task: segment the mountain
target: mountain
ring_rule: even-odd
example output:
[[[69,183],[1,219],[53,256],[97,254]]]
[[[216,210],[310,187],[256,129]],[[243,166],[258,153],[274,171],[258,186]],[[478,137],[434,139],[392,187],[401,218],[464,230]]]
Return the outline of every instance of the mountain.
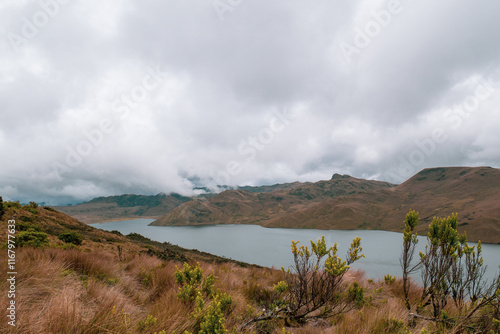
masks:
[[[426,234],[427,226],[434,216],[447,216],[453,213],[459,213],[459,230],[466,231],[470,241],[481,241],[489,243],[500,243],[500,169],[488,167],[448,167],[425,169],[398,186],[383,182],[358,179],[345,175],[335,174],[331,180],[312,183],[301,183],[290,189],[280,189],[265,193],[252,193],[241,189],[225,191],[209,199],[191,201],[183,204],[151,224],[154,225],[245,224],[257,224],[268,227],[335,229],[376,229],[402,232],[406,214],[410,208],[420,212],[421,223],[417,229],[420,234]]]
[[[53,208],[86,223],[97,223],[122,219],[147,218],[157,218],[169,212],[176,207],[193,199],[174,193],[168,195],[161,193],[153,196],[127,194],[118,196],[102,197],[95,198],[87,202],[81,204],[70,206],[54,206]]]
[[[298,215],[306,209],[323,202],[337,198],[368,192],[379,191],[392,188],[396,186],[386,182],[359,179],[345,175],[335,174],[330,180],[313,183],[293,183],[293,186],[277,188],[276,190],[265,192],[253,192],[241,189],[233,190],[228,190],[208,199],[200,198],[184,204],[176,208],[167,215],[152,223],[155,225],[188,225],[221,223],[236,224],[258,224],[266,226],[273,226],[272,222],[280,217],[292,215]],[[296,227],[307,227],[305,226],[292,226]],[[312,228],[315,226],[307,226]]]
[[[322,320],[314,319],[320,311],[312,313],[313,321],[293,322],[291,327],[285,327],[285,321],[275,321],[276,316],[267,317],[269,310],[277,310],[276,305],[283,302],[283,294],[276,288],[293,286],[286,291],[299,291],[309,305],[319,300],[316,296],[327,283],[332,286],[331,281],[300,255],[298,262],[302,271],[314,276],[315,280],[300,280],[296,269],[288,272],[272,268],[265,268],[194,250],[185,249],[167,242],[157,242],[135,233],[124,235],[117,231],[105,231],[92,227],[49,207],[38,206],[33,202],[25,206],[15,202],[7,202],[2,205],[0,220],[0,243],[4,245],[5,260],[0,262],[0,270],[5,273],[0,288],[7,293],[0,294],[0,303],[5,306],[2,312],[4,321],[0,322],[0,333],[199,333],[200,324],[205,324],[206,332],[251,333],[281,333],[289,331],[305,333],[399,333],[426,330],[433,333],[456,333],[457,325],[448,326],[451,331],[443,331],[442,323],[422,320],[408,327],[402,279],[387,275],[384,280],[368,279],[362,270],[351,270],[335,276],[335,284],[330,294],[334,299],[326,304],[326,311],[332,309],[341,312],[333,318]],[[493,332],[495,315],[489,303],[467,320],[467,326],[479,333]],[[412,283],[409,295],[411,305],[419,305],[422,288]],[[452,303],[447,312],[451,319],[460,319],[461,314]],[[116,200],[123,205],[138,204],[133,197],[123,197]],[[224,324],[223,331],[217,331],[216,324]],[[367,258],[376,260],[376,254],[366,254]],[[108,202],[112,199],[97,199],[97,203]],[[312,307],[322,307],[323,299]],[[466,300],[466,310],[474,309]]]

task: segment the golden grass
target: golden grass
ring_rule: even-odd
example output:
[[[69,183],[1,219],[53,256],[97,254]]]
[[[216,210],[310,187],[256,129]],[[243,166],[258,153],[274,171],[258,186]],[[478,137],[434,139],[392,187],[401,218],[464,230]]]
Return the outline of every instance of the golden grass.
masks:
[[[181,263],[163,261],[147,255],[138,255],[122,262],[110,251],[98,249],[92,253],[76,249],[43,249],[23,248],[18,251],[17,314],[18,325],[14,330],[3,321],[0,325],[0,332],[27,333],[152,333],[161,331],[181,333],[185,330],[192,330],[195,320],[191,316],[192,306],[179,301],[177,297],[178,288],[174,274],[176,269]],[[361,308],[325,321],[310,323],[301,328],[285,328],[290,333],[306,334],[314,333],[405,333],[407,316],[401,291],[403,282],[399,279],[390,285],[380,281],[366,281],[362,271],[355,271],[346,276],[349,282],[358,281],[365,289],[365,295],[370,301]],[[226,328],[235,330],[244,321],[249,319],[248,305],[257,312],[271,300],[272,286],[285,277],[281,271],[267,268],[244,268],[234,264],[220,264],[201,262],[201,266],[206,276],[213,271],[216,278],[216,288],[232,296],[233,306],[226,316]],[[283,323],[278,321],[265,324],[256,324],[248,328],[247,332],[266,333],[282,333]],[[421,321],[411,331],[418,334],[422,328],[438,330],[434,324]],[[415,285],[410,292],[412,304],[416,303],[420,290]],[[157,319],[140,330],[139,322],[147,320],[148,314]],[[8,302],[6,294],[1,294],[0,301],[4,306]],[[6,279],[0,285],[4,292],[7,288]],[[0,266],[0,270],[7,272],[4,261]],[[6,311],[3,307],[0,313],[6,320]],[[446,309],[453,315],[453,306]]]
[[[181,262],[167,261],[145,254],[148,249],[144,245],[128,242],[125,238],[102,231],[88,230],[83,245],[76,247],[66,247],[52,235],[49,247],[38,249],[26,247],[16,249],[16,298],[17,326],[13,328],[7,324],[7,311],[5,307],[0,308],[0,333],[152,333],[161,331],[182,333],[186,330],[192,331],[196,320],[191,316],[193,305],[182,302],[176,297],[179,289],[174,276],[176,267],[183,267]],[[390,284],[380,280],[375,282],[366,280],[362,271],[351,271],[345,276],[348,283],[356,281],[364,288],[368,302],[360,308],[328,320],[309,323],[301,328],[285,328],[290,333],[406,333],[407,311],[404,306],[401,278]],[[215,288],[230,295],[233,301],[230,309],[226,314],[226,329],[237,330],[241,324],[272,303],[274,297],[272,286],[286,277],[280,270],[254,267],[242,267],[234,263],[218,263],[207,261],[199,261],[204,273],[208,275],[213,271],[216,279]],[[282,321],[250,325],[245,332],[268,333],[281,333],[284,325]],[[431,332],[440,330],[435,324],[420,320],[411,331],[418,334],[425,327]],[[421,293],[418,286],[413,285],[410,294],[410,303],[415,306]],[[8,284],[4,273],[0,285],[1,291],[8,291]],[[6,293],[1,293],[0,304],[6,306],[9,301]],[[8,273],[6,261],[0,261],[0,272]],[[457,312],[450,303],[445,310],[452,316]],[[64,224],[74,224],[82,231],[86,231],[84,227],[69,219]],[[196,265],[194,257],[190,257],[190,265]],[[145,322],[149,315],[154,321]],[[492,317],[486,314],[485,322]],[[118,241],[106,241],[116,237]],[[45,215],[57,215],[50,212]]]

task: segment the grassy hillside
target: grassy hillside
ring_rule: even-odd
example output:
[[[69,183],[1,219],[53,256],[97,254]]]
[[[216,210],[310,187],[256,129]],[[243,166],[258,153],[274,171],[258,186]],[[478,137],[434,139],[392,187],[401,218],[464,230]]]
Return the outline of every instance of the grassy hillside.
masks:
[[[421,215],[422,223],[417,231],[421,234],[426,234],[426,226],[434,216],[447,216],[453,213],[459,213],[459,230],[467,233],[469,240],[496,243],[500,243],[500,184],[500,170],[486,167],[469,168],[459,167],[455,168],[436,168],[424,170],[402,184],[394,188],[380,191],[355,194],[330,200],[307,208],[296,215],[283,215],[264,225],[271,227],[283,226],[290,227],[300,226],[305,221],[317,228],[330,229],[378,229],[402,232],[403,219],[410,208],[418,210]]]
[[[0,225],[3,231],[7,231],[7,219],[16,219],[16,328],[7,324],[8,310],[4,306],[0,312],[3,320],[0,324],[0,333],[182,333],[186,330],[193,331],[199,318],[195,315],[193,303],[182,302],[178,295],[180,286],[176,281],[176,268],[187,262],[194,266],[199,263],[205,276],[213,272],[215,289],[230,296],[231,302],[223,314],[212,316],[224,316],[226,330],[243,333],[409,333],[406,323],[407,315],[404,305],[401,280],[376,281],[364,280],[362,272],[350,272],[346,277],[346,285],[357,281],[364,292],[353,311],[335,316],[327,321],[320,320],[308,322],[297,327],[286,324],[280,320],[254,322],[243,330],[241,326],[269,309],[277,298],[272,286],[283,280],[284,273],[279,270],[258,267],[165,243],[154,242],[137,234],[124,236],[119,233],[98,230],[53,209],[9,203]],[[424,327],[431,332],[452,333],[454,328],[446,329],[438,323],[421,321],[410,330],[418,334]],[[3,276],[0,289],[7,293],[10,286],[6,279],[7,261],[2,261],[0,265]],[[411,302],[415,304],[420,292],[416,286],[410,292]],[[7,253],[7,233],[1,233],[2,252]],[[6,293],[1,293],[0,303],[7,306],[10,301]],[[74,236],[69,239],[61,240],[60,235],[69,232]],[[446,309],[453,315],[453,306]]]
[[[292,189],[277,190],[266,193],[251,193],[240,190],[224,192],[207,200],[197,200],[183,204],[153,223],[153,225],[241,224],[257,224],[268,227],[335,229],[377,229],[401,232],[403,219],[410,208],[420,211],[423,223],[429,223],[433,216],[447,216],[455,212],[459,213],[460,231],[467,231],[469,240],[496,243],[500,243],[500,174],[500,170],[488,167],[458,167],[425,169],[404,183],[397,186],[381,182],[364,180],[336,174],[331,180],[302,184]],[[419,233],[425,233],[425,227],[420,227]]]
[[[129,194],[125,195],[105,197],[99,197],[84,203],[72,206],[55,206],[53,208],[69,215],[85,223],[98,223],[123,219],[150,218],[157,218],[169,212],[176,207],[191,200],[192,198],[173,193],[168,195],[162,193],[154,196],[136,195]]]
[[[221,223],[234,224],[258,224],[268,226],[275,218],[299,214],[307,208],[332,199],[365,192],[391,188],[395,186],[389,183],[369,180],[358,179],[348,176],[335,174],[331,180],[312,183],[296,183],[293,188],[287,188],[261,193],[257,193],[241,190],[231,190],[225,191],[209,199],[198,199],[184,204],[174,209],[170,213],[154,222],[153,225],[188,225]],[[307,227],[291,224],[290,227]]]

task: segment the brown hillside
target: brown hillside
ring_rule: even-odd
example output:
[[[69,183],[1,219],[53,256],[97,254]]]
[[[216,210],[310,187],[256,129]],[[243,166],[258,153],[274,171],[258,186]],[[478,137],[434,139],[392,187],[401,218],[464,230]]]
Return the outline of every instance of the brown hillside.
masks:
[[[0,288],[4,293],[0,295],[0,304],[5,305],[0,312],[4,320],[0,324],[0,333],[162,333],[199,332],[201,319],[212,319],[204,314],[213,314],[229,333],[374,333],[409,332],[406,324],[408,313],[404,306],[402,280],[366,280],[360,271],[346,273],[341,291],[350,291],[353,286],[358,286],[355,308],[325,321],[313,321],[302,324],[294,323],[290,326],[282,320],[251,322],[283,300],[274,288],[278,283],[289,279],[288,273],[278,270],[248,265],[196,251],[187,250],[165,243],[161,244],[135,234],[126,236],[96,229],[52,209],[8,202],[5,214],[0,221],[0,228],[7,231],[8,220],[16,219],[15,248],[9,250],[15,253],[15,262],[1,261],[0,270],[5,273]],[[204,296],[201,312],[195,308],[201,303],[181,299],[179,279],[176,273],[184,261],[201,268],[200,276],[212,275],[214,292],[230,296],[228,308],[222,313],[209,313],[213,297]],[[420,333],[424,328],[431,332],[456,333],[457,325],[446,331],[435,322],[420,321],[410,329]],[[65,243],[56,236],[67,231],[77,233],[83,237],[81,244]],[[415,308],[423,291],[418,286],[412,285],[409,296],[411,305]],[[489,316],[478,319],[476,328],[490,330],[494,313],[489,312]],[[27,240],[26,235],[47,237],[44,243],[39,245],[22,244],[20,240]],[[0,234],[0,242],[5,245],[3,251],[7,254],[7,232]],[[446,313],[453,317],[458,313],[450,302]],[[15,327],[7,322],[15,320]]]
[[[313,183],[303,183],[291,189],[285,189],[262,193],[253,193],[241,190],[229,190],[221,193],[209,199],[191,201],[176,208],[167,215],[152,223],[155,225],[188,225],[225,223],[234,224],[258,224],[265,225],[270,224],[279,217],[294,214],[299,214],[312,206],[335,198],[385,189],[389,189],[395,185],[384,182],[359,179],[348,176],[335,174],[330,180]]]
[[[419,228],[420,233],[425,233],[425,226],[436,216],[447,216],[453,213],[459,213],[460,230],[467,232],[469,240],[496,243],[500,243],[500,170],[488,167],[426,168],[399,186],[393,187],[386,183],[357,179],[347,176],[334,175],[331,180],[305,184],[292,190],[276,191],[264,194],[252,194],[240,191],[227,191],[205,201],[187,202],[152,224],[157,225],[220,224],[224,223],[235,224],[246,223],[272,227],[335,229],[377,229],[402,232],[402,222],[410,208],[419,211],[422,223]]]
[[[176,207],[186,202],[191,200],[191,198],[175,194],[159,194],[154,196],[136,195],[126,195],[103,197],[96,198],[88,202],[71,206],[54,206],[53,208],[86,223],[101,223],[116,220],[127,219],[150,218],[155,219],[160,217],[169,212]]]

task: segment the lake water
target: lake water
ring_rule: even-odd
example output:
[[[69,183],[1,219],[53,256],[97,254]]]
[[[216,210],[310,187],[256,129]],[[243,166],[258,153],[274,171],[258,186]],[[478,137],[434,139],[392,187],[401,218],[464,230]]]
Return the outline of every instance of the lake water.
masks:
[[[139,219],[137,220],[121,221],[98,224],[92,224],[94,227],[110,231],[117,230],[125,235],[134,232],[159,242],[169,242],[190,249],[196,249],[229,258],[268,267],[287,268],[293,264],[293,259],[290,246],[292,240],[298,241],[310,247],[310,239],[316,241],[324,234],[328,247],[337,242],[339,255],[343,260],[353,238],[361,236],[361,246],[366,257],[353,264],[352,269],[362,269],[366,274],[366,278],[383,278],[387,274],[402,277],[399,261],[402,242],[402,234],[394,232],[365,230],[329,230],[265,228],[257,225],[219,225],[197,226],[147,226],[153,219]],[[487,277],[491,279],[496,275],[500,261],[500,245],[482,244],[484,264],[488,265]],[[426,237],[419,237],[418,250],[423,250],[426,243]],[[468,245],[476,245],[474,242]]]

